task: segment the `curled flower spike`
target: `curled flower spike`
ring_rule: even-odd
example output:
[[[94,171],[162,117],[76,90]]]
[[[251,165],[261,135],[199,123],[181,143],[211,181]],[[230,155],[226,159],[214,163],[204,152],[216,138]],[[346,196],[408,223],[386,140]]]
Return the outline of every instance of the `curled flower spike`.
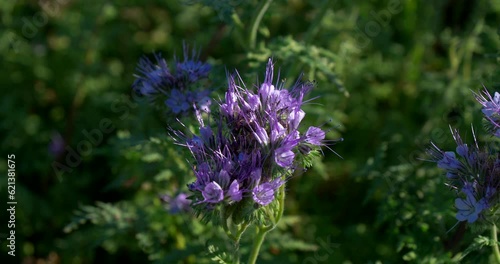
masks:
[[[299,81],[289,89],[285,89],[282,82],[273,83],[274,67],[271,58],[267,65],[263,83],[251,86],[258,88],[254,90],[246,88],[238,73],[229,76],[227,90],[223,99],[219,104],[219,110],[211,113],[209,122],[204,122],[201,114],[197,113],[200,126],[198,135],[187,135],[180,131],[171,130],[177,144],[188,148],[194,158],[193,171],[197,179],[187,187],[192,193],[193,208],[200,214],[218,217],[217,211],[230,212],[234,221],[260,219],[259,215],[268,211],[259,209],[268,206],[275,209],[276,198],[280,196],[281,188],[296,169],[304,165],[303,160],[317,152],[324,143],[325,133],[320,127],[309,127],[304,134],[300,126],[305,114],[302,108],[304,96],[312,89],[312,83]]]
[[[199,61],[199,53],[194,48],[191,53],[191,57],[189,57],[188,45],[183,45],[184,59],[183,61],[176,59],[177,77],[176,75],[178,81],[181,85],[187,83],[193,83],[203,78],[207,78],[209,73],[211,69],[211,65],[203,62]]]
[[[486,219],[489,209],[497,206],[499,201],[499,196],[496,191],[500,184],[500,162],[498,155],[487,149],[483,150],[479,149],[474,130],[471,131],[474,136],[474,142],[471,146],[464,143],[459,135],[458,131],[450,128],[457,145],[455,152],[442,150],[432,143],[432,148],[428,149],[432,161],[437,163],[438,167],[446,171],[447,184],[461,196],[455,199],[455,206],[457,210],[456,218],[460,221],[466,221],[469,223],[476,223],[480,219]]]
[[[135,93],[148,98],[153,101],[159,100],[164,102],[164,103],[172,113],[177,114],[185,113],[192,110],[193,106],[203,111],[208,112],[211,104],[210,95],[211,90],[200,89],[200,85],[193,85],[201,80],[207,78],[211,68],[210,64],[199,61],[199,54],[193,49],[190,57],[188,47],[186,44],[183,48],[185,60],[181,61],[176,58],[172,68],[170,68],[164,58],[158,53],[154,54],[156,63],[145,57],[141,58],[138,64],[136,79],[132,86]]]

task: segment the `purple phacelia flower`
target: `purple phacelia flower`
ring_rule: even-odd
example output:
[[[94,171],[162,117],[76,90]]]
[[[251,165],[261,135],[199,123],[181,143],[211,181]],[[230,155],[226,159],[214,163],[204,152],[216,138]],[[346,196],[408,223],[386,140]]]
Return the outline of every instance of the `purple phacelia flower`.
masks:
[[[228,193],[229,196],[232,200],[237,202],[241,200],[242,198],[242,192],[239,188],[238,180],[234,179],[229,188]]]
[[[173,197],[169,195],[164,195],[160,196],[160,198],[163,202],[167,204],[165,207],[169,213],[173,214],[177,214],[183,212],[189,212],[191,208],[190,207],[190,200],[188,199],[188,195],[185,193],[181,193],[174,197]]]
[[[293,147],[292,145],[284,145],[276,149],[274,153],[275,159],[276,164],[280,166],[280,167],[287,168],[293,165],[293,162],[295,157],[295,153],[292,151]]]
[[[486,119],[489,123],[488,129],[495,137],[500,137],[500,94],[496,91],[493,97],[491,95],[485,87],[481,94],[474,93],[477,101],[483,106],[482,111]]]
[[[305,141],[308,143],[319,146],[320,145],[321,145],[325,137],[325,133],[321,128],[310,126],[305,135]]]
[[[188,186],[193,195],[193,207],[200,213],[210,213],[222,206],[234,206],[230,211],[241,211],[243,207],[251,205],[245,212],[253,212],[262,206],[266,206],[274,202],[287,178],[291,176],[295,169],[302,165],[302,159],[313,150],[319,150],[320,146],[325,145],[325,133],[319,127],[310,127],[304,135],[299,126],[306,113],[301,109],[304,97],[311,89],[314,84],[307,82],[297,82],[289,89],[285,89],[282,82],[273,83],[274,64],[269,59],[263,83],[251,86],[258,90],[248,89],[237,73],[228,77],[228,86],[224,97],[218,105],[220,111],[211,111],[209,126],[205,125],[201,114],[197,112],[199,124],[199,135],[188,135],[176,130],[171,130],[177,143],[189,149],[194,159],[193,170],[197,180]],[[310,149],[306,152],[302,151],[305,147]],[[251,203],[259,205],[254,208]]]
[[[464,144],[457,146],[456,150],[457,154],[458,154],[463,157],[466,158],[468,157],[468,148],[467,144]]]
[[[456,218],[460,221],[466,221],[469,223],[474,223],[479,219],[483,218],[488,209],[498,204],[498,196],[496,191],[500,185],[500,169],[498,155],[493,153],[488,149],[484,150],[480,150],[473,129],[472,134],[474,137],[474,142],[471,146],[464,144],[457,130],[450,129],[457,144],[456,151],[457,155],[452,151],[443,151],[433,144],[431,149],[428,150],[433,162],[437,163],[438,167],[446,171],[447,185],[456,191],[461,197],[455,199],[455,206],[457,210]]]
[[[474,223],[479,217],[482,211],[488,208],[488,206],[484,198],[478,201],[474,198],[473,190],[469,190],[467,191],[461,191],[466,194],[465,199],[461,198],[457,198],[455,201],[455,206],[458,211],[456,215],[457,220],[462,221],[466,221],[469,223]]]
[[[166,105],[170,108],[173,113],[177,114],[181,112],[183,112],[187,110],[191,107],[190,103],[186,99],[186,95],[177,89],[173,89],[170,91],[170,95],[169,97],[165,102]]]
[[[272,184],[268,183],[264,183],[260,185],[259,185],[254,188],[252,192],[252,196],[255,202],[261,205],[265,206],[272,202],[274,200],[274,196],[275,190],[272,185]]]
[[[169,89],[175,82],[175,77],[171,73],[166,61],[160,56],[162,55],[158,53],[154,55],[156,63],[152,62],[149,58],[143,57],[140,59],[137,67],[138,75],[135,75],[136,79],[132,87],[135,92],[140,95],[147,96],[153,96],[158,94],[162,94],[167,95]]]
[[[51,139],[51,141],[48,146],[49,153],[54,157],[56,157],[56,158],[63,154],[63,153],[65,149],[65,145],[66,145],[64,140],[60,133],[56,132],[53,132]]]
[[[199,61],[199,53],[194,48],[191,53],[191,57],[189,57],[189,53],[187,45],[184,45],[183,49],[184,53],[184,61],[176,60],[177,72],[177,80],[181,80],[185,79],[185,82],[181,83],[193,83],[199,80],[207,77],[211,69],[211,65],[203,62]]]
[[[253,134],[258,142],[263,146],[264,146],[268,145],[269,141],[269,137],[266,130],[262,127],[260,125],[256,124],[254,127],[255,132],[254,130]]]
[[[273,181],[264,183],[257,186],[253,189],[252,194],[253,200],[257,203],[263,206],[267,205],[273,201],[275,197],[275,194],[278,189],[285,182],[278,178],[274,180]]]
[[[213,181],[207,184],[202,192],[202,194],[205,199],[203,202],[212,203],[217,203],[223,200],[223,191],[220,185],[216,182]]]
[[[170,111],[175,114],[186,113],[194,107],[208,113],[211,102],[209,96],[210,90],[200,89],[199,81],[208,77],[211,67],[209,64],[199,61],[199,55],[194,49],[189,57],[188,45],[184,45],[184,60],[182,61],[175,59],[174,67],[170,68],[165,60],[159,53],[154,55],[156,63],[145,57],[141,58],[138,64],[136,79],[132,87],[136,94],[147,97],[152,101],[158,100],[163,101]]]
[[[458,169],[462,166],[460,162],[457,160],[454,152],[448,151],[443,154],[443,158],[437,162],[438,167],[444,169]]]

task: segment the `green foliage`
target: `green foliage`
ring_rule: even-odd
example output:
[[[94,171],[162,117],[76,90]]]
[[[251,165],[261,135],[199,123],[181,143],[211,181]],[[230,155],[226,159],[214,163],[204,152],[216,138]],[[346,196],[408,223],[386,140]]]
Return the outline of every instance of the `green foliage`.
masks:
[[[114,205],[100,202],[96,202],[96,206],[82,206],[80,210],[76,211],[72,221],[64,228],[64,232],[68,233],[73,231],[77,229],[79,225],[83,225],[89,222],[95,225],[105,225],[110,226],[110,229],[122,230],[130,227],[130,222],[133,222],[137,216],[127,208],[123,206]]]
[[[258,24],[258,14],[265,1],[127,1],[117,3],[94,1],[56,1],[44,7],[42,1],[1,1],[0,62],[0,84],[5,92],[0,100],[2,153],[16,155],[16,258],[10,258],[2,238],[1,262],[104,263],[128,262],[141,263],[231,263],[232,244],[225,242],[222,229],[204,223],[191,212],[173,214],[159,196],[182,193],[193,179],[186,151],[175,146],[167,134],[167,127],[179,125],[143,100],[136,99],[130,92],[138,59],[157,50],[167,58],[181,53],[183,41],[201,48],[201,58],[215,65],[208,84],[216,88],[215,99],[224,97],[226,70],[232,72],[236,67],[247,84],[264,77],[248,73],[263,72],[265,60],[272,56],[281,70],[281,81],[292,84],[301,73],[316,85],[305,108],[305,124],[330,129],[327,140],[346,139],[332,147],[342,158],[325,149],[303,163],[311,169],[293,176],[287,183],[285,215],[278,227],[269,233],[262,247],[259,263],[403,263],[492,263],[492,242],[487,230],[473,230],[465,224],[455,225],[454,193],[444,185],[444,177],[433,163],[425,163],[425,149],[431,139],[445,149],[453,149],[453,142],[448,125],[463,131],[467,142],[472,142],[468,128],[482,126],[479,108],[471,93],[485,86],[492,92],[500,90],[498,25],[500,21],[498,1],[317,1],[273,1]],[[60,133],[67,145],[61,154],[50,154],[47,149],[55,132]],[[240,245],[242,257],[248,256],[254,230],[249,228]],[[185,116],[186,130],[194,130],[196,123]],[[111,122],[112,130],[101,129],[103,120]],[[6,155],[0,158],[0,168],[6,172]],[[1,180],[0,193],[5,194],[7,181]],[[251,29],[257,29],[255,43],[251,43]],[[481,142],[492,142],[491,137],[479,136]],[[67,167],[54,172],[56,162]],[[73,150],[78,158],[68,155]]]
[[[210,260],[211,260],[215,263],[224,264],[228,264],[233,263],[234,259],[233,261],[229,255],[225,252],[213,245],[209,245],[208,248],[208,253]]]
[[[275,57],[279,61],[283,61],[285,65],[292,62],[295,67],[288,70],[295,72],[299,69],[308,72],[307,78],[311,80],[317,78],[332,85],[348,94],[342,85],[334,70],[335,61],[338,60],[338,56],[330,50],[313,45],[307,45],[301,42],[295,40],[289,35],[282,37],[278,36],[266,46],[261,46],[259,50],[248,54],[249,59],[256,61],[252,65],[258,65],[265,61],[270,57]]]

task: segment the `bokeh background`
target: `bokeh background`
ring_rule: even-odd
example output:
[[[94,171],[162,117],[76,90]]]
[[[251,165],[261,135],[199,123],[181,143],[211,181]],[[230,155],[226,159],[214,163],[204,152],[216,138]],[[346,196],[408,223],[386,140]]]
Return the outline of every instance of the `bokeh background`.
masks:
[[[178,194],[193,177],[185,160],[166,133],[166,118],[147,103],[132,97],[131,88],[140,56],[160,52],[168,61],[182,54],[183,42],[201,49],[201,58],[214,65],[210,76],[215,98],[223,95],[226,71],[237,69],[250,86],[258,77],[262,81],[266,59],[273,57],[284,81],[291,83],[303,72],[304,79],[315,80],[317,85],[310,97],[320,97],[307,105],[305,123],[330,129],[328,139],[344,138],[343,142],[334,146],[335,153],[326,149],[311,169],[294,177],[288,184],[285,217],[278,229],[271,232],[261,250],[260,263],[489,263],[492,249],[476,235],[464,224],[456,224],[453,193],[445,186],[445,178],[433,163],[425,162],[425,149],[431,140],[445,149],[454,149],[448,125],[459,129],[467,141],[471,141],[471,124],[477,131],[478,139],[484,142],[493,140],[483,133],[480,107],[471,94],[485,86],[491,92],[499,89],[500,1],[439,0],[435,1],[398,0],[376,1],[282,1],[205,0],[45,1],[1,1],[0,59],[0,124],[1,146],[0,208],[7,209],[7,154],[16,155],[16,258],[6,254],[7,214],[0,212],[0,250],[2,263],[194,263],[213,263],[206,247],[220,236],[220,230],[202,225],[192,214],[174,212],[158,196]],[[243,255],[250,241],[248,236],[242,245]],[[259,13],[269,5],[259,22]]]

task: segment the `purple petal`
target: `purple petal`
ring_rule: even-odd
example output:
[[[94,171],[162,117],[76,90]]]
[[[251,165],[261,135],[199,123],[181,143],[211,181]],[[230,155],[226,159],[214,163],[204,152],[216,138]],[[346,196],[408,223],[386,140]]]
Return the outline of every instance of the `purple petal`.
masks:
[[[457,169],[461,167],[461,163],[457,160],[454,152],[448,151],[450,152],[445,152],[442,159],[441,160],[437,162],[438,167],[444,169]]]
[[[274,200],[274,190],[272,184],[268,183],[264,183],[264,184],[259,185],[253,189],[252,196],[253,194],[253,200],[257,203],[264,206],[269,204],[270,203]]]
[[[321,129],[317,127],[311,126],[307,131],[305,135],[305,141],[311,144],[316,145],[321,145],[322,140],[325,138],[325,132]]]
[[[222,186],[222,187],[226,187],[229,183],[230,179],[230,177],[229,173],[225,170],[221,170],[219,174],[219,176],[217,180]]]
[[[215,182],[209,182],[211,183],[207,184],[202,192],[203,197],[205,198],[204,202],[213,203],[217,203],[223,200],[223,191],[221,187]]]
[[[304,117],[305,116],[305,112],[299,108],[298,110],[294,111],[292,111],[288,117],[288,120],[290,125],[293,130],[297,129],[300,123]]]
[[[253,170],[250,174],[250,178],[255,182],[259,182],[261,178],[262,172],[261,168],[257,168]]]
[[[471,205],[466,203],[464,199],[458,198],[456,199],[455,200],[455,207],[460,211],[464,211],[469,210],[471,209]]]
[[[468,146],[465,144],[461,144],[463,145],[457,146],[456,151],[459,155],[463,157],[467,157],[468,155]]]
[[[283,151],[279,148],[275,152],[276,157],[275,158],[276,163],[281,167],[286,168],[290,167],[293,163],[293,162],[295,155],[293,151],[289,150]]]
[[[243,191],[239,190],[239,185],[237,180],[234,180],[231,184],[228,191],[228,194],[232,200],[237,202],[241,200],[242,198],[242,192]]]
[[[254,111],[257,110],[260,105],[260,100],[258,95],[256,95],[249,93],[247,97],[248,97],[247,103],[250,110]]]
[[[258,142],[263,146],[266,146],[269,142],[269,138],[267,133],[265,129],[262,127],[258,125],[256,125],[255,130],[253,133]]]

